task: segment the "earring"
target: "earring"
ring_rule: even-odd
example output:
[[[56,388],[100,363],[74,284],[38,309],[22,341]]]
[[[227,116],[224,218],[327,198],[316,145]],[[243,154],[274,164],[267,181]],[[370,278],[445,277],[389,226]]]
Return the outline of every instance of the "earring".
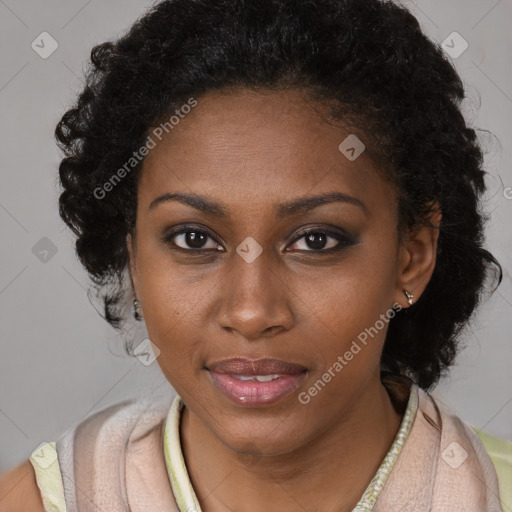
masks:
[[[141,320],[141,317],[138,310],[141,303],[139,300],[135,299],[133,301],[134,314],[133,312],[134,317],[137,321]]]
[[[413,301],[414,295],[410,292],[409,291],[404,289],[403,291],[407,298],[409,305],[411,306],[413,305]]]

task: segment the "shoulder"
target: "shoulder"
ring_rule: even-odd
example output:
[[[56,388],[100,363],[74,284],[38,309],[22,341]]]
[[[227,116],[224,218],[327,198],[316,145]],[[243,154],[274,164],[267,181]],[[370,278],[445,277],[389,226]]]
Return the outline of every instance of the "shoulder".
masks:
[[[489,434],[472,426],[471,428],[476,432],[480,440],[483,444],[496,470],[499,484],[500,496],[503,503],[512,504],[512,442]]]
[[[163,451],[161,444],[163,425],[169,411],[172,395],[163,399],[157,398],[137,398],[114,404],[86,417],[65,433],[56,443],[56,451],[61,472],[66,505],[73,511],[80,503],[81,495],[92,497],[99,503],[104,503],[105,509],[128,510],[129,494],[138,486],[130,476],[134,467],[149,473],[162,469],[163,461]]]
[[[117,471],[117,466],[125,455],[128,449],[138,445],[140,441],[160,430],[169,411],[170,405],[169,401],[154,401],[148,398],[128,400],[114,404],[88,416],[66,432],[55,444],[62,470],[72,477],[76,460],[80,460],[79,464],[101,472],[105,467]]]
[[[512,442],[504,439],[493,436],[486,432],[475,427],[453,412],[454,411],[437,396],[435,400],[440,412],[443,424],[443,429],[447,438],[450,434],[455,440],[455,434],[466,443],[470,450],[474,450],[479,460],[486,463],[492,460],[493,466],[499,466],[509,471],[512,471]]]
[[[121,491],[125,483],[115,478],[128,450],[137,450],[151,441],[157,451],[160,428],[169,411],[170,399],[158,400],[143,398],[116,403],[88,416],[69,429],[55,442],[41,443],[32,453],[28,461],[0,476],[0,512],[43,512],[47,509],[60,511],[76,505],[75,483],[93,489],[103,477],[108,477],[108,485]],[[88,469],[75,475],[75,469],[80,467]]]
[[[107,448],[118,444],[123,445],[128,441],[136,442],[139,437],[143,437],[161,424],[166,417],[170,407],[169,399],[155,401],[149,398],[133,399],[117,403],[101,410],[89,416],[67,432],[62,438],[63,440],[73,437],[73,444],[76,448],[80,444],[91,442],[95,444],[104,443]],[[66,445],[59,440],[57,447],[61,449]]]
[[[441,427],[440,470],[441,480],[446,482],[452,479],[459,481],[465,477],[473,483],[465,489],[467,495],[474,494],[473,501],[481,500],[485,505],[485,510],[499,510],[498,502],[505,503],[510,494],[512,467],[512,443],[489,435],[473,427],[456,414],[448,404],[437,394],[428,396],[434,401],[439,414]]]
[[[44,512],[44,507],[40,491],[37,484],[34,468],[28,459],[23,463],[6,473],[0,476],[0,512]]]

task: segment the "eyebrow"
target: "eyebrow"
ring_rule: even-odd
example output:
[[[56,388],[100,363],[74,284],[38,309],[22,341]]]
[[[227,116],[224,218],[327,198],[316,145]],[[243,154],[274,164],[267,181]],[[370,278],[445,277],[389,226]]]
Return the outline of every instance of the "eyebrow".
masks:
[[[354,205],[360,207],[367,216],[369,214],[366,206],[361,200],[349,195],[338,192],[301,197],[279,205],[277,207],[277,215],[278,219],[297,214],[306,212],[326,203],[341,202]],[[230,211],[221,204],[206,197],[192,193],[165,193],[152,200],[149,206],[148,210],[152,210],[158,205],[170,201],[176,201],[188,206],[192,207],[204,213],[221,218],[229,217]]]

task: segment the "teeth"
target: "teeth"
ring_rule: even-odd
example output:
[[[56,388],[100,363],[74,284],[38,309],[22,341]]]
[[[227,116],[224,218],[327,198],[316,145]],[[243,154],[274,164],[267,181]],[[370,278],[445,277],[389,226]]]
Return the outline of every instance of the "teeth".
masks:
[[[274,380],[280,377],[280,376],[276,374],[274,375],[255,375],[247,376],[237,375],[233,375],[233,377],[239,380],[246,381],[252,380],[256,380],[260,382],[268,382],[272,380]]]
[[[256,380],[257,380],[260,382],[268,382],[275,379],[279,378],[279,375],[271,375],[259,376],[260,375],[256,376]]]

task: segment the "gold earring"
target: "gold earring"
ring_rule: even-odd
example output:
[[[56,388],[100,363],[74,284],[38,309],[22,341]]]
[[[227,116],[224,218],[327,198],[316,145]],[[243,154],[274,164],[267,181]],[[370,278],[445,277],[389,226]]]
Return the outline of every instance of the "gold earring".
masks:
[[[413,305],[413,301],[414,295],[410,292],[409,291],[404,289],[403,291],[407,298],[409,305],[411,306]]]
[[[141,304],[141,303],[139,300],[135,299],[133,301],[134,314],[133,312],[135,320],[141,320],[141,317],[139,313],[138,309]]]

